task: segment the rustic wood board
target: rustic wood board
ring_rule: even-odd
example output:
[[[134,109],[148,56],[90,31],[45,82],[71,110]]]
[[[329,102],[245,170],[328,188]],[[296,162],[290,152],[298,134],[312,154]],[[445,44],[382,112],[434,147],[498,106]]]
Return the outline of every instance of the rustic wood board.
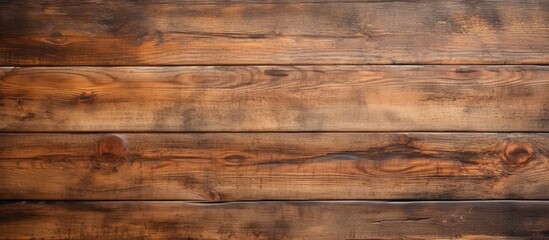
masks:
[[[212,201],[240,200],[379,199],[549,199],[549,134],[380,133],[217,133],[201,134],[190,134],[0,134],[0,199],[121,200],[189,200]]]
[[[281,2],[225,1],[191,1],[184,3],[178,0],[150,1],[80,1],[55,0],[51,1],[0,1],[0,65],[207,65],[230,64],[549,64],[549,1],[532,0],[434,1],[286,1]]]
[[[393,0],[148,0],[20,1],[0,0],[0,239],[373,239],[549,239],[549,0]]]
[[[34,67],[26,68],[8,67],[0,68],[0,132],[129,131],[179,132],[246,131],[543,131],[549,130],[549,66],[529,66],[224,66],[184,67]]]
[[[170,202],[49,202],[45,203],[27,202],[7,202],[0,204],[0,239],[186,239],[403,239],[547,239],[549,235],[549,202],[525,201],[443,202],[364,202],[360,201],[348,202],[281,202],[193,203],[172,201]]]

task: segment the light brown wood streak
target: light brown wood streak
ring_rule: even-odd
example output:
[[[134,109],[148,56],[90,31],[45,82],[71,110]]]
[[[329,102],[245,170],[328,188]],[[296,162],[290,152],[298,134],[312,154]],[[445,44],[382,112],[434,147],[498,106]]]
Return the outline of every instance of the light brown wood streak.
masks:
[[[430,1],[357,1],[351,2],[325,1],[321,4],[309,1],[292,1],[261,3],[241,1],[193,1],[183,4],[179,1],[88,1],[76,3],[68,0],[38,1],[0,1],[0,64],[5,65],[207,65],[230,64],[493,64],[549,64],[549,57],[549,2],[536,0]]]
[[[223,201],[240,200],[375,199],[549,199],[549,134],[374,133],[240,133],[178,134],[128,134],[113,135],[104,134],[0,134],[0,199],[51,199],[180,200]]]
[[[286,202],[212,203],[208,204],[171,201],[172,202],[94,202],[6,203],[0,204],[0,239],[184,239],[397,239],[546,239],[549,235],[549,203],[533,201],[438,202]]]
[[[212,131],[549,131],[549,66],[294,66],[290,67],[270,66],[250,66],[240,67],[219,66],[215,67],[62,67],[0,68],[0,132],[106,131],[191,131],[195,132]]]

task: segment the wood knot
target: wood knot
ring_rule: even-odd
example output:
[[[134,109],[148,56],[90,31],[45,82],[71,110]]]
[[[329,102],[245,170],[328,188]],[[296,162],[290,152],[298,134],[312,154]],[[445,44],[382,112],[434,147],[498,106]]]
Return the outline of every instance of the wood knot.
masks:
[[[90,105],[95,103],[97,95],[93,92],[89,94],[83,93],[80,95],[76,97],[76,103],[79,104],[88,104]]]
[[[124,136],[116,135],[109,135],[101,138],[98,144],[97,149],[97,158],[99,161],[112,162],[116,162],[121,160],[125,158],[128,152],[128,144],[126,139]]]
[[[285,77],[289,75],[287,71],[286,70],[278,69],[267,69],[263,72],[267,75],[277,77]]]
[[[400,135],[399,136],[399,140],[398,140],[400,144],[405,145],[409,144],[411,140],[410,137],[404,134]]]
[[[246,161],[247,157],[242,155],[232,154],[227,156],[226,156],[223,158],[226,162],[234,164],[242,163],[242,162]]]
[[[531,144],[523,142],[510,142],[505,146],[503,154],[508,163],[514,165],[518,165],[526,163],[533,155],[534,153],[534,148]]]
[[[47,41],[52,44],[58,45],[62,45],[66,41],[66,37],[62,34],[58,32],[54,32],[47,37]]]

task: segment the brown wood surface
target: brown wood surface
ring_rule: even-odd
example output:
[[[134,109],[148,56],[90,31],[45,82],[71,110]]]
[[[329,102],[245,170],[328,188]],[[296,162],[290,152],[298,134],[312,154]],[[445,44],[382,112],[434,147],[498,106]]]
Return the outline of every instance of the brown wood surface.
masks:
[[[0,132],[16,131],[52,132],[59,131],[191,131],[195,132],[208,131],[549,131],[549,66],[529,66],[259,66],[173,67],[36,67],[27,68],[5,67],[0,69]]]
[[[0,0],[0,239],[370,239],[549,239],[549,0],[262,0],[124,0],[118,1],[96,0]]]
[[[549,199],[549,134],[393,133],[217,133],[195,134],[0,134],[0,199],[119,200],[192,200],[208,201],[243,200],[378,199]]]
[[[206,65],[229,64],[477,64],[549,64],[549,0],[492,0],[468,1],[462,0],[434,1],[428,0],[410,1],[199,1],[164,0],[160,1],[109,1],[105,0],[83,1],[55,0],[51,1],[16,1],[2,0],[0,4],[0,65]]]
[[[46,203],[26,202],[8,202],[0,204],[0,239],[258,239],[438,239],[547,239],[549,235],[549,203],[533,201],[434,202],[294,202],[193,203],[171,201],[173,202],[50,202]]]

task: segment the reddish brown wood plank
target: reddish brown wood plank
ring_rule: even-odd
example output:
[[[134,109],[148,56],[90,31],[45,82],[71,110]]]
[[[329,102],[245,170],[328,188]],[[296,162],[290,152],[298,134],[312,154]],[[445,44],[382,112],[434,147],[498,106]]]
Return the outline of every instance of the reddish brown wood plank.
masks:
[[[0,131],[8,132],[100,131],[191,131],[195,132],[212,131],[549,131],[549,66],[294,66],[290,67],[262,66],[219,66],[217,67],[58,67],[18,68],[8,67],[0,69]]]
[[[549,21],[547,17],[549,2],[537,0],[429,1],[286,1],[280,2],[230,1],[192,1],[184,3],[175,0],[153,1],[70,1],[66,0],[38,1],[0,1],[0,64],[7,65],[206,65],[229,64],[483,64],[549,64]]]
[[[121,134],[117,135],[85,134],[0,134],[0,199],[57,199],[178,200],[223,201],[227,200],[352,199],[549,199],[549,134],[395,133],[220,133],[198,134]]]
[[[100,202],[6,203],[0,204],[0,239],[203,239],[545,239],[549,237],[549,203],[532,201],[437,202],[305,202],[277,202],[215,203],[211,204],[178,202]]]

